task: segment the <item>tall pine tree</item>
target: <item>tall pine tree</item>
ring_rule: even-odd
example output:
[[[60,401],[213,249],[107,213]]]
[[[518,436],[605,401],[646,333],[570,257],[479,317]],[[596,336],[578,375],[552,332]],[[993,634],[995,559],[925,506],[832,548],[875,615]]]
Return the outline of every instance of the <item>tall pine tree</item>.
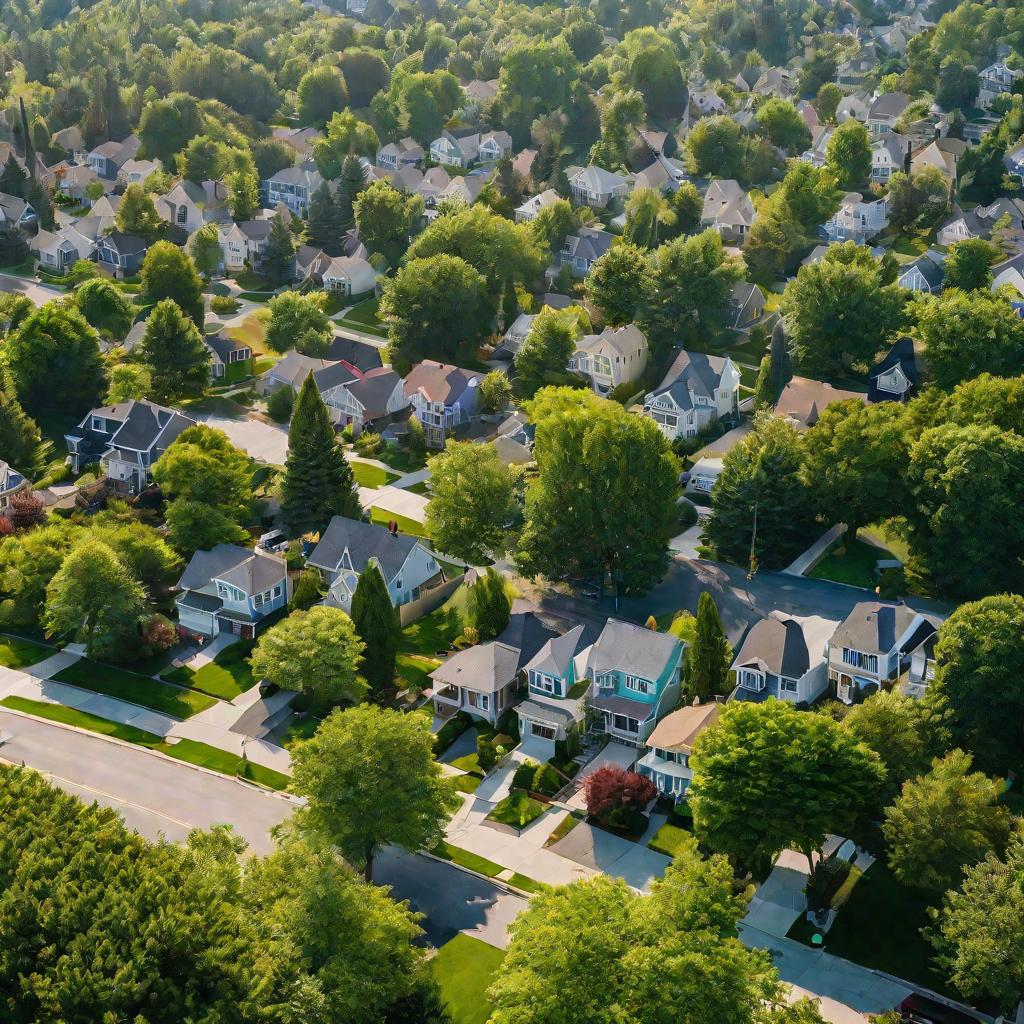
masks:
[[[325,181],[314,192],[310,200],[307,222],[307,240],[310,244],[322,249],[331,255],[337,255],[340,251],[340,237],[342,233],[340,222],[340,212],[328,185]]]
[[[726,639],[717,607],[710,593],[703,590],[698,601],[694,641],[688,653],[687,666],[687,689],[692,696],[705,697],[715,694],[724,694],[727,689],[728,668],[731,658],[731,649]]]
[[[6,194],[24,198],[26,190],[27,175],[17,161],[12,150],[9,155],[0,176],[0,191]]]
[[[282,489],[281,510],[282,518],[290,535],[298,536],[311,531],[323,531],[335,515],[358,519],[362,516],[352,471],[337,440],[327,409],[310,373],[303,383],[295,404],[289,430],[289,443]]]
[[[395,674],[395,663],[400,633],[399,613],[392,603],[384,578],[375,563],[370,563],[360,575],[351,606],[351,615],[356,631],[366,646],[363,656],[362,672],[374,691],[378,691],[392,686]]]
[[[209,379],[210,354],[196,326],[173,300],[167,298],[157,303],[146,323],[146,328],[138,353],[151,370],[153,396],[159,403],[198,396],[204,392]]]
[[[352,227],[355,221],[354,206],[354,200],[359,193],[366,185],[364,168],[355,154],[350,154],[345,160],[342,166],[342,170],[336,193],[336,198],[338,220],[341,230],[347,230]]]
[[[292,277],[295,246],[289,229],[280,214],[276,214],[272,220],[267,243],[264,252],[263,272],[274,283],[283,283]]]

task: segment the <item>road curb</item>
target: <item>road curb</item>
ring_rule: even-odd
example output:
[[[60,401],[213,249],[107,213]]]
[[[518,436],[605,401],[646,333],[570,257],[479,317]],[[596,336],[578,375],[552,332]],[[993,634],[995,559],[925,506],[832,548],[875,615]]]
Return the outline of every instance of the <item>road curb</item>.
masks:
[[[503,880],[487,875],[464,866],[454,861],[436,855],[425,849],[420,849],[420,854],[436,862],[447,865],[479,879],[492,884],[496,887],[504,890],[507,894],[522,897],[528,900],[537,894],[516,887]]]

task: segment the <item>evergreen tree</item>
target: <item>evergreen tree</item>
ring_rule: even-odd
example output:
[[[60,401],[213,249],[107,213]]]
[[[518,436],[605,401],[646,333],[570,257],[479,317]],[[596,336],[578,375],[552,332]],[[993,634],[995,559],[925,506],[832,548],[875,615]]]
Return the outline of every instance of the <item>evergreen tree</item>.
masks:
[[[726,639],[717,607],[710,593],[703,590],[698,600],[694,641],[688,653],[687,666],[687,686],[690,694],[701,698],[726,693],[728,672],[732,652]]]
[[[281,283],[291,278],[295,247],[290,231],[281,216],[278,214],[273,217],[264,256],[264,273],[272,282]]]
[[[34,184],[36,180],[35,154],[31,139],[23,96],[19,98],[19,105],[22,140],[24,148],[24,158],[29,178]]]
[[[492,639],[500,634],[509,623],[511,608],[511,601],[507,592],[504,578],[492,567],[488,567],[485,573],[479,577],[469,592],[467,604],[468,616],[471,623],[478,631],[481,640]]]
[[[2,172],[0,172],[0,192],[11,195],[24,198],[26,187],[27,175],[17,161],[12,150],[9,155]]]
[[[303,383],[296,400],[289,431],[289,444],[282,490],[281,514],[289,533],[295,537],[309,531],[324,531],[335,514],[359,520],[362,514],[351,469],[335,437],[335,432],[325,405],[310,374]]]
[[[765,354],[761,361],[754,391],[755,401],[756,406],[772,407],[777,397],[774,391],[774,377],[772,365],[772,358],[770,354]]]
[[[51,195],[48,187],[38,181],[33,181],[28,188],[26,200],[36,213],[37,224],[45,230],[53,230],[55,226],[55,220]]]
[[[9,222],[0,227],[0,266],[16,266],[26,261],[30,255],[30,250],[27,240],[17,225]]]
[[[51,444],[43,442],[41,433],[36,423],[25,413],[5,372],[0,369],[0,447],[4,460],[31,479],[42,469]]]
[[[307,222],[307,243],[323,249],[331,255],[336,255],[339,251],[340,236],[342,232],[340,222],[340,211],[327,183],[323,182],[314,192],[310,199]]]
[[[397,608],[393,605],[383,576],[375,564],[370,564],[361,574],[352,600],[351,615],[356,631],[365,645],[362,667],[362,672],[373,690],[381,690],[392,686],[395,675],[395,663],[401,626]]]
[[[776,400],[792,377],[792,365],[784,323],[780,318],[773,329],[771,338],[770,351],[774,393]]]
[[[146,324],[146,328],[138,353],[151,370],[153,387],[153,397],[160,402],[200,396],[204,391],[209,380],[210,353],[195,325],[172,299],[165,299],[156,304]]]
[[[337,209],[338,224],[341,230],[346,230],[352,227],[355,221],[354,204],[355,197],[366,187],[364,170],[357,156],[350,154],[344,161],[335,198]]]

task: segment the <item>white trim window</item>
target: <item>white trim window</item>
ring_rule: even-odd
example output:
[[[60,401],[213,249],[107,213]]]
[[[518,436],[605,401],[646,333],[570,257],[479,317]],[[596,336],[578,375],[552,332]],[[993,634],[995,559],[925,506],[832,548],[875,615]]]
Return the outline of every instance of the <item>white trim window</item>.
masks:
[[[552,695],[558,693],[558,684],[557,680],[550,676],[539,672],[533,672],[532,684],[534,689],[545,694]]]
[[[632,675],[625,675],[624,680],[625,689],[646,695],[652,695],[656,690],[655,684],[644,678]]]
[[[613,714],[613,727],[618,731],[637,734],[639,731],[639,721],[628,716],[617,714]]]
[[[764,674],[751,669],[741,668],[737,674],[739,685],[745,689],[756,692],[760,692],[764,690],[766,686],[766,678]]]
[[[223,600],[227,600],[238,603],[245,600],[245,594],[240,590],[222,581],[218,580],[216,583],[218,596]]]
[[[796,695],[798,692],[798,680],[780,677],[779,686],[780,692]]]
[[[860,651],[843,647],[842,658],[843,663],[876,674],[878,673],[878,657],[874,654],[867,654]]]

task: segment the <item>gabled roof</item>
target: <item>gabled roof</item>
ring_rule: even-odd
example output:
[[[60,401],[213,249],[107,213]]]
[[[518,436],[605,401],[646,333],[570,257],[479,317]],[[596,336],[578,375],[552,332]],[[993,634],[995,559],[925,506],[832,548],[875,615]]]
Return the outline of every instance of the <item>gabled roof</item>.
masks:
[[[387,414],[387,401],[401,382],[401,378],[391,367],[379,367],[370,371],[347,386],[349,393],[362,407],[367,418],[374,419]]]
[[[286,355],[267,371],[265,375],[284,382],[296,388],[302,384],[307,376],[314,371],[323,369],[331,364],[328,360],[307,356],[291,349]]]
[[[679,409],[690,409],[693,405],[692,396],[697,395],[714,400],[716,390],[721,386],[722,376],[729,362],[729,358],[681,350],[676,357],[659,387],[645,396],[645,404],[661,394],[668,393]]]
[[[585,627],[581,623],[562,635],[553,637],[544,644],[524,667],[525,671],[534,671],[562,678],[566,677],[572,660],[582,649]]]
[[[0,493],[6,493],[19,488],[25,484],[26,478],[17,470],[4,461],[0,461]]]
[[[679,658],[683,645],[676,637],[621,620],[609,619],[589,653],[586,666],[595,676],[614,671],[619,671],[635,675],[651,681],[658,680],[668,664]]]
[[[404,393],[407,398],[418,392],[422,394],[426,400],[439,403],[452,404],[471,386],[471,382],[479,380],[479,373],[462,369],[450,364],[444,364],[431,360],[423,360],[412,369],[405,379]]]
[[[826,383],[795,375],[786,385],[775,406],[775,414],[790,420],[799,430],[812,426],[817,422],[825,408],[836,402],[853,399],[865,402],[868,397],[864,393],[840,390]]]
[[[686,754],[690,754],[697,736],[706,728],[715,723],[719,716],[721,705],[716,702],[706,704],[683,707],[673,712],[660,721],[645,743],[648,748],[657,748]]]
[[[701,220],[728,226],[741,224],[748,226],[752,224],[756,215],[753,205],[746,191],[735,179],[716,179],[710,183],[705,194]]]
[[[564,247],[572,258],[580,258],[593,263],[609,250],[615,237],[603,230],[587,227],[580,227],[575,234],[568,235],[564,242]]]
[[[801,679],[811,666],[811,654],[801,624],[795,619],[780,615],[758,620],[751,628],[733,659],[733,668],[752,667],[767,673],[792,679]]]
[[[520,653],[518,649],[497,641],[474,646],[450,656],[440,667],[429,675],[432,680],[443,685],[447,684],[487,693],[495,692],[514,680],[518,672]]]
[[[865,601],[857,604],[833,634],[831,642],[834,647],[846,647],[866,653],[886,654],[892,650],[901,636],[909,629],[918,613],[904,604],[894,604],[872,601]]]
[[[384,526],[334,515],[307,560],[308,565],[332,571],[340,570],[346,550],[355,573],[362,573],[372,559],[377,563],[388,584],[392,582],[401,570],[409,555],[420,544],[416,537],[399,534],[392,534]]]
[[[591,164],[581,169],[570,179],[580,187],[600,195],[609,194],[626,183],[627,179],[618,173],[606,170],[594,164]]]
[[[96,408],[89,412],[75,430],[68,432],[70,437],[89,438],[111,448],[138,451],[165,450],[185,429],[195,425],[195,421],[172,409],[144,400],[132,400],[127,402]],[[92,430],[91,423],[94,416],[119,424],[112,433],[100,433]]]
[[[945,275],[943,259],[939,258],[941,254],[931,251],[927,251],[910,263],[902,267],[899,276],[900,281],[915,270],[919,271],[931,289],[935,290],[941,286]]]
[[[642,330],[633,323],[615,328],[609,326],[599,334],[585,335],[576,342],[576,351],[589,352],[598,351],[607,347],[623,358],[631,357],[636,353],[647,348],[647,339]]]
[[[332,362],[321,368],[312,370],[312,374],[318,390],[322,393],[342,385],[346,385],[358,380],[362,374],[349,364],[339,360],[339,362]]]
[[[909,390],[913,390],[919,378],[919,372],[913,342],[908,336],[897,340],[883,359],[873,367],[869,373],[870,384],[868,398],[871,403],[889,399],[893,396],[879,390],[877,383],[879,377],[898,366],[909,383]]]
[[[206,335],[204,339],[205,343],[216,355],[222,363],[228,363],[231,354],[245,351],[252,352],[251,346],[222,332]]]
[[[143,255],[148,251],[149,242],[140,236],[114,230],[99,240],[98,244],[105,244],[116,251],[121,255]]]
[[[508,625],[498,637],[498,641],[519,651],[517,670],[522,670],[547,644],[558,637],[557,631],[553,630],[532,611],[512,612]]]
[[[899,117],[911,102],[911,98],[908,94],[900,92],[882,93],[871,103],[868,114],[869,119],[877,119],[894,120]]]
[[[370,371],[380,367],[382,363],[380,349],[368,343],[335,334],[329,345],[324,357],[332,361],[344,361],[364,372]]]
[[[288,573],[283,559],[268,553],[228,544],[220,544],[209,550],[196,551],[178,582],[178,587],[183,590],[198,590],[218,579],[238,588],[248,595],[258,594],[283,581]]]

